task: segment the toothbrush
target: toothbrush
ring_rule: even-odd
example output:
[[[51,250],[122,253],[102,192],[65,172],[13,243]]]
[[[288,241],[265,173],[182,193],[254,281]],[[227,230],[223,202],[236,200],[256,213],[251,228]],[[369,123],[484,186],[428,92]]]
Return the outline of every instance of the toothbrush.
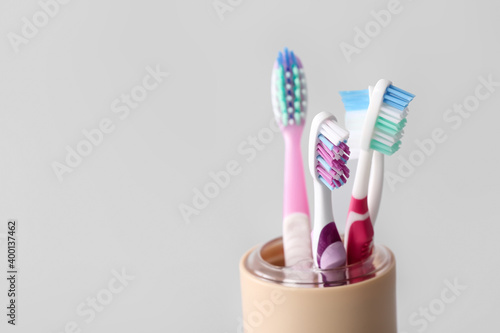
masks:
[[[271,83],[271,90],[274,115],[284,137],[285,145],[284,189],[283,216],[283,243],[286,265],[291,266],[312,260],[309,211],[300,144],[302,134],[304,127],[307,104],[306,95],[306,84],[303,67],[299,58],[292,52],[285,48],[283,53],[280,52],[273,68]]]
[[[373,86],[369,86],[369,88],[364,90],[350,91],[339,91],[346,111],[345,121],[346,125],[350,132],[350,137],[351,159],[358,159],[359,155],[359,149],[363,124],[363,119],[365,115],[370,101],[370,97],[373,91]],[[370,213],[370,218],[373,225],[375,224],[379,209],[381,200],[383,186],[384,168],[385,159],[384,154],[375,150],[373,153],[368,190],[368,209]]]
[[[346,127],[350,132],[349,143],[350,141],[351,154],[350,156],[352,160],[357,160],[359,157],[362,130],[363,126],[363,122],[370,100],[369,98],[373,90],[373,86],[369,86],[369,88],[364,90],[348,91],[339,91],[346,111],[345,120]],[[380,204],[383,186],[384,162],[384,155],[378,151],[374,151],[371,166],[368,190],[368,209],[370,213],[370,218],[373,225],[375,224]]]
[[[331,191],[344,185],[349,175],[349,170],[345,164],[349,158],[349,148],[346,143],[349,136],[349,132],[337,125],[337,120],[331,113],[322,112],[314,117],[311,127],[309,143],[309,169],[314,183],[314,223],[312,237],[312,247],[314,263],[321,269],[330,269],[346,265],[346,252],[334,220],[332,209]]]
[[[345,235],[345,243],[347,254],[347,260],[349,264],[355,263],[367,258],[371,254],[373,246],[373,229],[367,199],[373,152],[377,151],[386,155],[391,155],[399,149],[408,111],[407,107],[414,97],[414,95],[393,86],[391,81],[385,80],[379,80],[370,95],[370,100],[363,127],[358,165],[347,219]]]

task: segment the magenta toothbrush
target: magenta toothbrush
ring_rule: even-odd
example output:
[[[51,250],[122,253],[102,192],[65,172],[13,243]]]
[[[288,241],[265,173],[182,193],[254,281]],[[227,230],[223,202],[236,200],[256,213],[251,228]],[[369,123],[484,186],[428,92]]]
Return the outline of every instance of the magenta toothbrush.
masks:
[[[273,69],[271,87],[272,100],[274,115],[284,137],[285,145],[284,190],[283,219],[283,244],[285,256],[285,265],[290,266],[312,259],[310,235],[310,225],[308,204],[300,142],[305,123],[306,107],[306,82],[301,61],[294,53],[285,48],[284,52],[279,54]]]
[[[309,167],[314,185],[314,222],[312,238],[314,263],[321,269],[330,269],[346,265],[346,252],[333,217],[331,191],[345,184],[349,175],[349,170],[346,165],[350,151],[346,143],[350,133],[339,126],[336,119],[331,113],[322,112],[314,117],[311,127],[309,143]]]

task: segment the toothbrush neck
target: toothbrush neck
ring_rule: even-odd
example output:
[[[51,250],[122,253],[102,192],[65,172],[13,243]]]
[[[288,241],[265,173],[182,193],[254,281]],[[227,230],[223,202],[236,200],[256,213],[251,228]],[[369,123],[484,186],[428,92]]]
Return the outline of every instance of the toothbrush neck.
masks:
[[[286,146],[288,147],[297,145],[300,146],[301,138],[304,127],[302,126],[289,126],[283,130],[283,134]]]

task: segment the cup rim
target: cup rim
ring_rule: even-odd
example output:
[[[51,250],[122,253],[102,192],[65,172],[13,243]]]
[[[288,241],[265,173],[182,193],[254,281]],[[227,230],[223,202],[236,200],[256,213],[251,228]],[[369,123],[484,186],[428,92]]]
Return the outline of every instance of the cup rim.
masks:
[[[370,279],[382,274],[388,270],[394,260],[392,253],[387,247],[375,244],[371,255],[362,261],[357,263],[330,269],[321,269],[316,267],[311,260],[306,262],[302,262],[293,266],[282,266],[276,265],[266,260],[267,255],[266,250],[274,254],[274,258],[282,258],[282,237],[277,237],[263,244],[258,245],[250,252],[245,261],[246,269],[255,276],[261,279],[283,285],[299,287],[330,287],[362,282]]]

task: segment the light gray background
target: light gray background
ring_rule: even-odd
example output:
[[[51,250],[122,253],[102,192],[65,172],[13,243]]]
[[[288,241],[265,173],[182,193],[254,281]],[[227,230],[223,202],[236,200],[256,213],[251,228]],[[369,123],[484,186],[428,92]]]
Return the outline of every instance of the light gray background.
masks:
[[[414,140],[428,138],[433,130],[442,127],[448,139],[392,191],[387,184],[376,229],[376,241],[391,247],[398,259],[398,313],[400,332],[419,332],[408,318],[421,307],[436,305],[447,280],[468,287],[421,332],[456,332],[491,331],[497,326],[500,307],[498,218],[495,212],[500,187],[497,164],[500,88],[454,130],[443,118],[446,109],[474,94],[480,75],[500,82],[498,35],[500,4],[494,1],[459,1],[401,0],[402,11],[348,63],[339,48],[341,42],[353,43],[354,29],[373,21],[370,11],[386,9],[389,1],[293,1],[289,0],[233,1],[233,10],[225,12],[222,21],[210,0],[182,1],[70,1],[16,54],[7,37],[9,32],[21,33],[22,20],[41,10],[37,1],[0,1],[0,108],[0,233],[5,233],[8,218],[18,218],[20,284],[18,327],[6,325],[5,309],[0,311],[1,332],[63,332],[67,322],[75,321],[83,332],[237,332],[240,315],[238,259],[248,248],[281,234],[283,142],[279,134],[249,163],[237,147],[269,125],[272,116],[269,86],[272,65],[278,51],[287,46],[295,50],[305,64],[310,96],[308,123],[318,111],[330,111],[343,119],[343,110],[337,90],[362,89],[383,77],[416,94],[401,151],[387,162],[387,171],[396,173],[400,163],[398,156],[408,158],[417,148]],[[83,137],[82,130],[96,128],[102,118],[111,118],[117,128],[60,183],[50,164],[64,161],[67,145],[74,147]],[[222,170],[230,160],[237,160],[243,169],[189,224],[182,219],[178,206],[191,203],[195,187],[201,189],[210,181],[209,172]],[[112,101],[142,82],[148,65],[171,73],[126,119],[120,120],[110,107]],[[135,277],[89,324],[75,312],[78,306],[107,287],[116,269]],[[350,189],[337,191],[334,204],[338,222],[343,225]],[[6,270],[5,239],[0,237],[0,277]],[[5,278],[0,281],[0,304],[7,304]]]

